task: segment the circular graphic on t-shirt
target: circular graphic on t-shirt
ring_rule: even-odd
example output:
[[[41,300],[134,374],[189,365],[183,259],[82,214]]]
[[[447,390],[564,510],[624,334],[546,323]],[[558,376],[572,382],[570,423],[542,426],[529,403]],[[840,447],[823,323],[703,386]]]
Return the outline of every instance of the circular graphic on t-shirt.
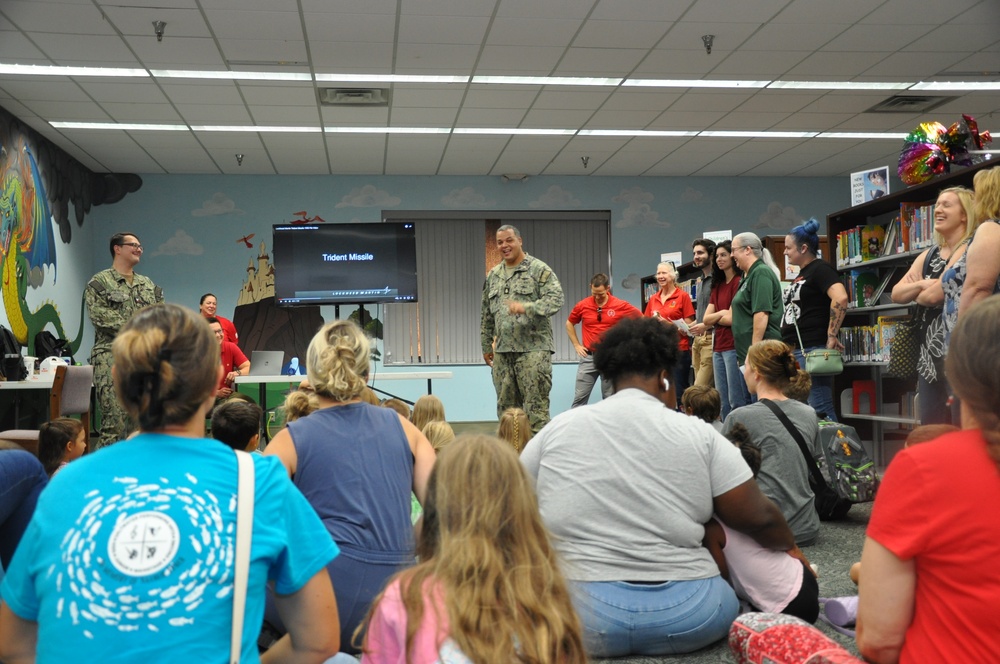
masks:
[[[158,572],[167,566],[174,558],[178,550],[180,539],[179,527],[168,514],[152,511],[145,511],[130,516],[116,525],[108,540],[108,554],[110,562],[119,572],[132,576],[146,576]]]

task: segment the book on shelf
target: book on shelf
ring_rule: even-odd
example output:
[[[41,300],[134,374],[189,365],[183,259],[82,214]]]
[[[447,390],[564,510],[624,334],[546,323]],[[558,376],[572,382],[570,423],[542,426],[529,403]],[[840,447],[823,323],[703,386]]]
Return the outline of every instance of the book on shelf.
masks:
[[[878,304],[889,283],[893,278],[897,271],[898,267],[894,267],[885,272],[881,280],[870,296],[866,295],[864,299],[864,306],[870,307],[875,306]]]
[[[891,359],[891,349],[897,325],[911,318],[907,315],[898,315],[894,316],[879,316],[877,319],[877,325],[879,340],[881,361],[889,362]]]
[[[862,261],[867,261],[879,257],[881,253],[886,234],[886,229],[880,225],[874,224],[869,224],[861,229],[861,243],[860,250]]]
[[[910,251],[925,248],[933,242],[933,212],[934,202],[904,202],[899,205],[903,239],[904,251]]]
[[[878,272],[872,269],[852,269],[848,276],[850,304],[855,307],[861,307],[866,306],[867,299],[873,296],[879,285],[879,276]]]

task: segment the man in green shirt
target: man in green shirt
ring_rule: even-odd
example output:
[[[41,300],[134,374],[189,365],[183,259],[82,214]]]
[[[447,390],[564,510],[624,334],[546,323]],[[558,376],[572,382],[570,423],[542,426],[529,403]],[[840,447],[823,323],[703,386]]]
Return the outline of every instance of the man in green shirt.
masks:
[[[141,308],[163,301],[163,291],[147,277],[137,274],[133,270],[141,259],[143,248],[137,237],[130,233],[117,233],[110,238],[109,247],[113,262],[112,267],[95,274],[85,288],[84,295],[88,315],[95,329],[95,339],[89,362],[94,366],[94,381],[101,415],[100,436],[94,445],[95,449],[125,439],[135,426],[119,403],[114,389],[111,370],[112,364],[111,345],[120,328]]]
[[[732,329],[737,357],[740,367],[744,365],[748,350],[752,344],[765,339],[781,340],[782,292],[776,266],[769,252],[763,249],[760,238],[752,233],[741,233],[732,240],[732,258],[744,274],[731,305]]]

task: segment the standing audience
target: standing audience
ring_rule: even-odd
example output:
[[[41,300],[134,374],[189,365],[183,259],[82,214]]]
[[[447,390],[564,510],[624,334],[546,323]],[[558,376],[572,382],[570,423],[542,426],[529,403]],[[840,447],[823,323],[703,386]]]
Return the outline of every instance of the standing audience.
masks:
[[[868,662],[925,662],[958,663],[995,661],[1000,622],[997,600],[1000,595],[1000,534],[992,508],[1000,502],[1000,354],[984,351],[1000,338],[1000,296],[991,296],[963,314],[955,328],[945,366],[949,382],[960,399],[963,430],[899,451],[886,472],[873,508],[862,557],[856,642]]]
[[[462,436],[441,453],[428,483],[425,519],[416,550],[421,563],[396,575],[372,605],[364,647],[364,661],[373,664],[412,662],[545,662],[571,664],[586,662],[579,623],[550,538],[540,519],[537,500],[528,477],[511,448],[490,435]]]
[[[958,317],[971,309],[975,304],[1000,291],[1000,166],[978,172],[974,177],[974,213],[975,225],[974,236],[964,256],[945,272],[941,280],[945,295],[944,323],[949,334],[957,323]]]
[[[784,312],[781,331],[783,341],[793,349],[800,366],[806,367],[804,353],[825,349],[843,351],[845,346],[837,339],[848,305],[848,296],[839,274],[831,264],[819,257],[819,224],[815,219],[811,219],[793,228],[785,237],[784,255],[789,264],[799,267],[799,272],[784,295]],[[837,419],[833,395],[833,376],[813,375],[809,403],[819,415],[833,420]]]
[[[221,371],[217,344],[205,321],[193,312],[173,304],[158,304],[138,312],[122,327],[112,346],[116,392],[129,416],[139,422],[139,435],[66,466],[40,496],[35,514],[0,587],[0,661],[174,663],[179,657],[195,662],[229,662],[236,547],[237,459],[232,450],[204,438],[204,425]],[[280,611],[288,621],[291,632],[260,659],[264,662],[321,662],[336,653],[339,635],[334,594],[324,565],[339,553],[315,514],[275,460],[251,456],[254,473],[252,543],[240,661],[256,661],[266,584],[274,583]]]
[[[649,299],[644,314],[657,319],[664,324],[676,327],[673,321],[682,321],[687,327],[694,324],[696,311],[687,292],[676,284],[677,272],[673,264],[665,262],[657,266],[656,279],[660,290]],[[678,332],[678,353],[673,374],[670,379],[674,387],[677,404],[681,401],[684,392],[690,383],[691,359],[691,340],[686,332]]]
[[[612,380],[616,394],[600,403],[563,412],[532,439],[520,456],[523,464],[535,481],[543,521],[551,531],[584,626],[586,646],[590,657],[618,657],[630,654],[659,655],[691,652],[724,638],[738,611],[738,601],[702,543],[705,523],[716,513],[732,528],[745,533],[767,548],[788,552],[794,548],[794,539],[778,508],[761,493],[739,451],[709,425],[665,407],[678,350],[676,328],[648,318],[626,320],[607,331],[594,360],[602,376]]]
[[[265,450],[265,456],[278,456],[296,485],[319,516],[342,553],[326,567],[337,591],[342,652],[354,652],[351,636],[368,611],[371,602],[391,575],[414,562],[410,491],[423,503],[427,479],[436,457],[427,439],[408,419],[388,408],[375,407],[361,401],[370,367],[370,344],[362,329],[349,320],[338,320],[324,326],[313,338],[307,350],[308,379],[320,408],[278,432]],[[283,629],[280,619],[269,604],[266,620],[280,633]]]
[[[714,241],[699,237],[692,244],[693,257],[692,264],[703,272],[696,282],[695,323],[691,328],[691,341],[692,367],[694,375],[694,385],[703,386],[714,386],[713,353],[713,340],[710,326],[705,326],[704,319],[709,303],[714,281],[714,253],[716,246]]]
[[[750,396],[740,372],[731,325],[731,305],[740,283],[742,274],[733,259],[731,241],[727,240],[717,245],[715,252],[710,300],[703,319],[705,327],[713,331],[713,370],[715,385],[720,394],[721,402],[721,415],[724,420],[732,410],[750,403]]]
[[[892,302],[904,304],[914,302],[918,305],[913,315],[919,326],[919,345],[920,353],[918,365],[919,420],[924,424],[948,423],[951,417],[948,405],[949,389],[943,372],[944,350],[946,333],[942,310],[944,299],[941,277],[947,268],[955,264],[965,252],[975,224],[974,199],[971,191],[963,187],[951,187],[940,192],[934,208],[934,245],[920,253],[907,272],[892,290]]]
[[[815,543],[819,533],[819,517],[814,505],[814,494],[809,483],[809,469],[798,445],[792,435],[770,409],[764,403],[755,403],[731,412],[724,425],[724,432],[728,434],[737,423],[743,424],[751,434],[751,439],[761,449],[762,462],[757,481],[763,493],[777,504],[795,535],[795,543],[802,547]],[[817,415],[811,407],[799,401],[787,398],[784,393],[789,384],[809,375],[801,371],[790,348],[779,340],[767,340],[751,345],[746,361],[745,377],[750,391],[760,399],[769,399],[785,414],[806,441],[814,458],[821,453]]]
[[[731,315],[728,319],[732,326],[737,360],[741,368],[746,360],[747,353],[751,345],[766,339],[781,339],[780,322],[782,314],[782,298],[778,272],[770,252],[764,248],[758,236],[752,233],[740,233],[732,240],[732,258],[744,274],[731,304]]]

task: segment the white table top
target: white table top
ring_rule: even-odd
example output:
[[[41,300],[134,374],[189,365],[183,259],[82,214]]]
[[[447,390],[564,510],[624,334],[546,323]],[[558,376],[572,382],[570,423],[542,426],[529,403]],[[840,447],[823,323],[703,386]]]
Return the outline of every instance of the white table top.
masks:
[[[54,380],[54,375],[47,374],[43,377],[37,375],[32,379],[21,381],[0,381],[0,390],[19,390],[38,389],[51,390]]]
[[[449,379],[453,378],[453,371],[422,371],[420,372],[390,372],[378,373],[370,378],[369,382],[376,382],[384,380],[406,380]],[[252,376],[251,376],[249,375],[235,377],[234,384],[282,383],[297,384],[308,377],[301,375]]]

